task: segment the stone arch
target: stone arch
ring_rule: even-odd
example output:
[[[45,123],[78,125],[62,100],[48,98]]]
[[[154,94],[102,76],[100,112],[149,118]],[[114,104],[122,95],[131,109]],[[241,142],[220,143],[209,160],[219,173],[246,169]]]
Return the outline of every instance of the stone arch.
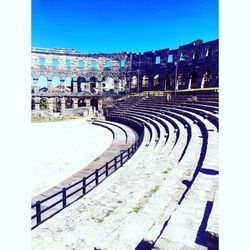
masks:
[[[69,98],[66,98],[65,103],[65,108],[68,109],[73,108],[73,101],[71,97],[67,97]]]
[[[66,76],[64,80],[64,88],[66,92],[72,92],[73,90],[73,85],[72,87],[73,82],[73,78],[70,76]]]
[[[48,102],[46,98],[41,98],[39,104],[41,110],[44,110],[48,108]]]
[[[136,91],[137,85],[138,85],[138,81],[137,76],[133,75],[135,76],[132,76],[130,80],[131,82],[131,91],[134,91],[132,92]]]
[[[205,72],[204,71],[202,75],[201,88],[206,88],[211,87],[211,70],[207,69]]]
[[[97,91],[97,86],[98,78],[95,76],[91,76],[89,79],[89,85],[91,94],[92,93],[96,93]]]
[[[79,76],[77,79],[77,92],[82,92],[86,90],[86,78],[82,76]]]
[[[52,82],[51,80],[52,87],[52,91],[55,92],[56,92],[61,88],[60,83],[60,77],[56,75],[52,76]]]
[[[189,88],[193,89],[196,88],[197,88],[197,72],[193,71],[189,74]]]
[[[146,75],[144,75],[142,79],[142,90],[147,90],[149,85],[149,77]]]
[[[39,88],[43,88],[44,87],[48,88],[48,80],[46,76],[44,75],[40,75],[38,79],[38,82]]]
[[[120,92],[125,91],[126,87],[127,83],[126,85],[126,78],[124,77],[119,77],[118,80],[118,91]]]
[[[158,74],[156,74],[153,79],[153,82],[154,90],[160,90],[160,75]]]
[[[172,90],[173,88],[174,78],[172,74],[168,74],[167,76],[166,74],[165,83],[165,89],[168,90]]]
[[[177,80],[178,90],[186,89],[185,88],[185,83],[184,74],[180,72],[180,74],[179,72],[177,76]]]
[[[104,92],[107,91],[114,91],[115,87],[115,81],[114,77],[113,77],[109,75],[105,75],[102,79],[102,88]]]
[[[86,103],[84,98],[82,97],[83,98],[79,98],[78,101],[78,107],[86,107]]]

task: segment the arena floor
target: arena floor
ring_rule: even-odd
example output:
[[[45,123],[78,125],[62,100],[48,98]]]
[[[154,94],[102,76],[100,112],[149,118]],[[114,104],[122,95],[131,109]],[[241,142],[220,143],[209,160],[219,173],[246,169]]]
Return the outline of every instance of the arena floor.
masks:
[[[56,184],[60,182],[89,164],[91,162],[109,147],[112,142],[112,134],[104,128],[92,125],[91,123],[83,119],[77,119],[79,120],[74,120],[58,122],[54,122],[32,123],[32,150],[31,154],[32,156],[32,197],[39,194]]]

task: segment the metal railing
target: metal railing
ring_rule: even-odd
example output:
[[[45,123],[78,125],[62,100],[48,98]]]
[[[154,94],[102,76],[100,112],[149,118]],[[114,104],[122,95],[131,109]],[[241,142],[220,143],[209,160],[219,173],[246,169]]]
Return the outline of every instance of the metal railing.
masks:
[[[139,136],[138,140],[130,147],[126,150],[122,152],[118,155],[114,157],[108,162],[105,163],[102,167],[97,169],[89,175],[66,187],[64,187],[59,191],[41,200],[37,200],[36,202],[31,205],[32,212],[35,212],[31,217],[32,226],[31,227],[32,230],[50,218],[58,213],[65,208],[91,191],[109,176],[126,163],[134,154],[142,143],[144,136],[144,125],[141,123],[129,120],[129,124],[136,127],[135,131],[136,130]],[[51,204],[45,204],[50,202]]]

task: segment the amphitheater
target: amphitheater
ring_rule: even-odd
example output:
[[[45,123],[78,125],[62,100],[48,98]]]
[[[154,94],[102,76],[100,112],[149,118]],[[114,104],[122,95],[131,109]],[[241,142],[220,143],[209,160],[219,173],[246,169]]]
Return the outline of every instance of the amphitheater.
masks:
[[[67,124],[69,131],[61,131],[62,142],[69,146],[67,150],[81,149],[84,145],[76,142],[88,137],[82,129],[87,128],[91,144],[96,154],[89,156],[88,160],[80,159],[80,165],[41,189],[37,188],[32,196],[31,213],[32,249],[60,249],[140,250],[159,249],[163,250],[186,249],[219,249],[218,187],[219,183],[218,153],[219,119],[218,39],[204,43],[199,41],[181,46],[177,49],[165,49],[140,53],[127,52],[105,53],[80,53],[73,49],[54,49],[32,48],[32,68],[31,107],[33,125],[41,126],[46,123],[46,132],[50,127],[58,131],[61,124]],[[57,174],[47,172],[48,177]],[[75,164],[74,154],[70,160]]]

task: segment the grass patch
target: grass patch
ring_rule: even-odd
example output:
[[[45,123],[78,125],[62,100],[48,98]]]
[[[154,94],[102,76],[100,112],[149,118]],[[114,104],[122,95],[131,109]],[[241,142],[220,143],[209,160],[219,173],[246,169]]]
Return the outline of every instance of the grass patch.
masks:
[[[99,224],[103,222],[103,219],[97,219],[97,223],[99,223]]]
[[[154,188],[152,188],[150,192],[152,193],[150,194],[153,194],[158,191],[159,187],[157,184]]]
[[[133,210],[133,212],[138,213],[140,211],[141,207],[134,207]]]
[[[106,217],[112,214],[113,210],[108,210],[106,214]]]

